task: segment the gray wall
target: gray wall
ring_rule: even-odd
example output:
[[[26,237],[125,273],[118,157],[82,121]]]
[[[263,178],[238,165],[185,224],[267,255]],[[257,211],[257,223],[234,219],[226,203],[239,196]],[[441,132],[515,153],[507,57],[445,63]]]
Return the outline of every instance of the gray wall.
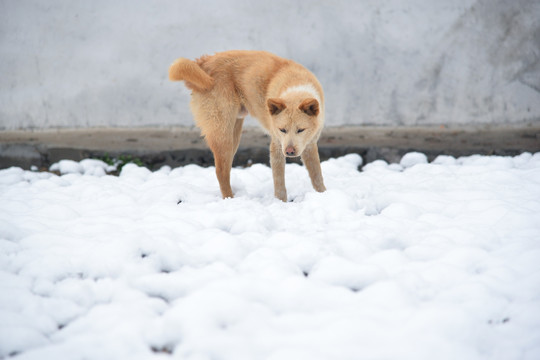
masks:
[[[167,70],[170,63],[179,56],[195,58],[203,54],[230,49],[264,49],[301,62],[319,76],[327,95],[327,125],[369,125],[486,124],[501,123],[524,124],[540,121],[540,0],[478,1],[471,0],[309,1],[276,0],[268,1],[238,0],[223,1],[69,0],[0,0],[0,129],[113,126],[120,127],[193,125],[188,106],[189,92],[180,84],[167,81]]]

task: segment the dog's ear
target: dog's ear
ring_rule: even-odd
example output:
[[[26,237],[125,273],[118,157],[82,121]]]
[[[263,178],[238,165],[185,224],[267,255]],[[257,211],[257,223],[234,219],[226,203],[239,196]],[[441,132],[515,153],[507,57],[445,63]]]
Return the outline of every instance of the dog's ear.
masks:
[[[276,115],[278,114],[286,108],[286,104],[281,99],[275,98],[271,98],[267,100],[267,104],[269,111],[271,115]]]
[[[299,109],[305,113],[310,116],[317,116],[319,113],[319,103],[316,99],[312,98],[307,98],[309,99],[305,99],[299,106]]]

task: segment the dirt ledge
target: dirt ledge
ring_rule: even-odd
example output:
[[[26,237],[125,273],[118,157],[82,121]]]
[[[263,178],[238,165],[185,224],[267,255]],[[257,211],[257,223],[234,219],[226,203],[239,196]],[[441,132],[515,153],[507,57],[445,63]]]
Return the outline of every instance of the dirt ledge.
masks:
[[[176,128],[139,128],[135,129],[113,128],[63,129],[35,131],[0,131],[0,168],[17,166],[28,169],[32,166],[45,168],[62,159],[80,160],[88,157],[99,158],[105,156],[131,155],[140,159],[143,163],[151,168],[158,168],[163,165],[178,166],[193,163],[205,166],[213,165],[213,158],[197,128],[174,127]],[[540,151],[540,123],[526,126],[442,127],[329,127],[324,130],[319,143],[320,156],[322,160],[350,153],[359,153],[364,159],[365,163],[378,159],[394,162],[399,161],[402,155],[411,151],[423,152],[431,159],[440,154],[459,156],[475,154],[496,155],[515,155],[526,151],[533,152]],[[248,127],[243,130],[241,145],[235,159],[235,166],[242,166],[251,163],[268,163],[268,151],[269,137],[258,128]]]

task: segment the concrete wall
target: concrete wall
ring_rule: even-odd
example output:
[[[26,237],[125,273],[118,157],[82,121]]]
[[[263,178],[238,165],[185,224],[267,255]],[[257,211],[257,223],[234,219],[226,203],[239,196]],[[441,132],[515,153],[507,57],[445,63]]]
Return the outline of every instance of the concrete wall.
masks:
[[[242,0],[221,1],[217,0],[150,1],[144,0],[0,0],[0,129],[115,126],[122,127],[193,125],[188,106],[189,92],[180,84],[167,81],[167,70],[170,63],[179,56],[195,58],[203,54],[230,49],[264,49],[301,62],[318,75],[325,89],[327,101],[327,125],[390,125],[525,124],[540,121],[540,1],[536,0],[449,0],[329,1],[281,0],[264,1]]]

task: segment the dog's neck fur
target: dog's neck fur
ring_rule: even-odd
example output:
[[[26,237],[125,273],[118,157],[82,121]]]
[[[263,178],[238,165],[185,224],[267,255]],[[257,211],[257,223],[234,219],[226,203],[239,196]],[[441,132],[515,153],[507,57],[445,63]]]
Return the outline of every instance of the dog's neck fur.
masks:
[[[290,94],[302,92],[307,94],[309,96],[316,99],[320,104],[321,102],[321,98],[319,93],[313,85],[314,84],[308,83],[307,83],[299,85],[295,85],[288,87],[283,91],[281,93],[278,97],[283,98]]]
[[[308,97],[314,98],[322,105],[324,104],[323,99],[322,87],[320,85],[314,75],[305,68],[297,64],[286,63],[276,69],[273,78],[268,85],[267,92],[267,98],[282,98],[295,93],[303,92]]]

